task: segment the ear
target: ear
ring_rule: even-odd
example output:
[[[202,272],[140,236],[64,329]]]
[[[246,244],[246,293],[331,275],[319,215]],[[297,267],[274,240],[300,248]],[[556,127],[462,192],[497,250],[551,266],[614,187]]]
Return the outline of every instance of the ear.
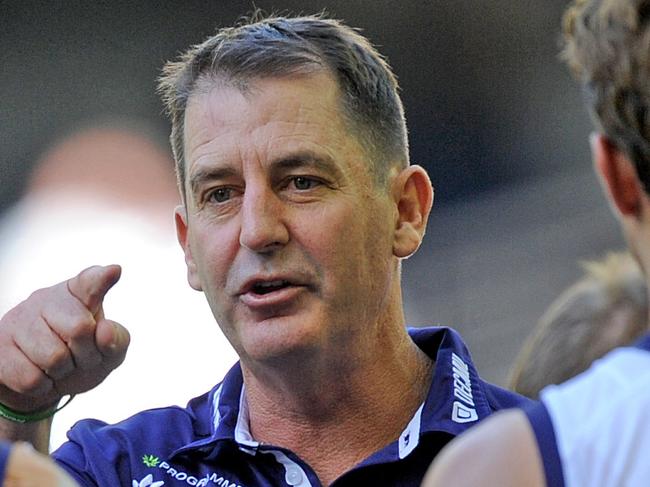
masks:
[[[177,238],[183,250],[187,267],[187,271],[188,281],[191,287],[200,292],[202,289],[196,265],[193,259],[191,248],[189,241],[189,231],[187,221],[187,211],[184,205],[180,205],[175,208],[175,219]]]
[[[644,191],[638,178],[635,167],[625,154],[618,149],[607,137],[601,134],[593,134],[590,138],[593,161],[597,173],[612,205],[622,217],[630,216],[635,217],[640,216]]]
[[[393,254],[399,258],[404,258],[413,254],[419,247],[424,235],[429,214],[432,208],[434,191],[427,173],[422,167],[413,164],[400,172],[393,181],[392,194],[397,206],[397,216],[393,246]]]

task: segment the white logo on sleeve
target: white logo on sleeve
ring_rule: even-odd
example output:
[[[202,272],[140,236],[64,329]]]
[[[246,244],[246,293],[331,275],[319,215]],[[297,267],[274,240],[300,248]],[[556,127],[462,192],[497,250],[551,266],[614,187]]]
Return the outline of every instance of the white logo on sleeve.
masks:
[[[479,418],[474,407],[475,405],[472,392],[470,375],[468,366],[459,356],[452,352],[452,369],[453,375],[454,397],[457,399],[453,401],[452,418],[453,421],[459,423],[466,423],[475,421]]]

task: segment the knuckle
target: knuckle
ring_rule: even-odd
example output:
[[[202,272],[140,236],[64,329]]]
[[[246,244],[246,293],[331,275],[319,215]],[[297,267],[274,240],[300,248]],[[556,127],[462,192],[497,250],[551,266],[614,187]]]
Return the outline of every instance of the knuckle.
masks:
[[[67,328],[68,330],[69,338],[74,339],[84,337],[94,332],[94,321],[91,316],[79,314],[80,315],[71,316],[70,321]]]
[[[2,319],[0,330],[8,330],[15,327],[17,323],[25,322],[27,317],[26,315],[27,311],[27,306],[25,302],[24,302],[11,309],[6,313]]]
[[[69,351],[66,347],[61,346],[49,353],[47,359],[48,359],[47,368],[52,370],[59,369],[65,367],[69,363],[71,355]]]
[[[87,347],[81,351],[78,355],[77,365],[81,368],[86,371],[92,370],[96,368],[101,365],[103,361],[103,357],[96,348],[92,347]]]
[[[50,292],[49,288],[41,288],[31,293],[29,297],[24,302],[25,304],[29,303],[40,302],[47,299]]]
[[[33,291],[24,302],[25,303],[27,302],[39,300],[43,293],[43,289],[38,289],[34,291]]]
[[[43,373],[39,370],[34,369],[30,371],[24,371],[21,379],[16,386],[16,392],[23,394],[45,393],[44,392],[51,388],[51,383]]]

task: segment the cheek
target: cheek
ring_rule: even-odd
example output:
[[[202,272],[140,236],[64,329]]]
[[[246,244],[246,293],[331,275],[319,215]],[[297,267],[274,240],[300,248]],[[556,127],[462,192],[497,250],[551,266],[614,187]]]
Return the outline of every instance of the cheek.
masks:
[[[309,224],[312,231],[301,238],[301,244],[324,272],[326,289],[332,292],[336,292],[331,286],[336,286],[336,290],[354,288],[368,276],[369,267],[368,262],[377,252],[375,245],[368,240],[372,229],[368,227],[367,223],[359,219],[357,210],[346,208],[344,210],[334,211],[321,214],[318,219],[312,218]]]
[[[346,254],[345,249],[353,250],[355,235],[358,231],[357,225],[353,216],[353,212],[342,209],[334,209],[330,211],[322,211],[315,214],[309,214],[304,220],[304,227],[311,229],[307,232],[294,232],[301,245],[309,250],[320,261],[334,264]]]
[[[229,235],[233,232],[229,232],[227,228],[201,227],[197,226],[198,230],[193,233],[192,244],[192,249],[194,258],[203,288],[209,298],[216,293],[222,292],[226,282],[230,266],[236,250],[230,242]]]
[[[392,250],[392,232],[390,228],[390,215],[384,213],[380,207],[366,213],[369,218],[362,220],[357,220],[344,239],[347,243],[342,250],[348,264],[355,269],[356,275],[349,276],[366,286],[383,286],[385,281],[391,274]]]

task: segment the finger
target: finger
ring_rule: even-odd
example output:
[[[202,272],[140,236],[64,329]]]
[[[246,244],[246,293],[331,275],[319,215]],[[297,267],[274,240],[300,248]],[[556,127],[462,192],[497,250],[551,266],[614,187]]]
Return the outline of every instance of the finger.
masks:
[[[73,370],[75,366],[70,349],[57,333],[47,324],[43,318],[39,318],[18,328],[14,337],[14,342],[17,347],[31,362],[42,370],[51,378],[55,380],[64,377]]]
[[[101,361],[102,357],[95,344],[95,336],[96,322],[94,317],[84,304],[64,291],[65,295],[60,299],[48,301],[43,305],[42,317],[50,328],[56,333],[69,349],[74,365],[80,369],[87,370],[94,367]]]
[[[102,320],[97,323],[96,336],[96,343],[97,347],[104,357],[105,365],[108,371],[112,370],[122,363],[126,355],[127,350],[130,343],[130,335],[127,329],[118,323],[110,320]]]
[[[33,397],[44,398],[53,390],[53,382],[43,371],[26,357],[25,354],[16,347],[4,350],[3,360],[0,363],[0,381],[5,387],[18,394]],[[29,409],[29,405],[23,404],[17,407],[20,411],[26,407]],[[34,405],[31,405],[35,410]],[[13,404],[6,404],[10,406]]]
[[[109,266],[93,266],[86,269],[73,278],[67,281],[67,285],[68,291],[87,307],[90,312],[95,316],[101,309],[104,297],[110,288],[119,280],[121,273],[121,268],[117,265],[111,265]]]
[[[82,374],[72,374],[64,378],[56,383],[57,390],[69,393],[80,393],[95,387],[100,383],[117,367],[123,362],[129,345],[130,337],[128,331],[123,327],[117,323],[109,320],[99,320],[97,326],[97,338],[98,342],[97,347],[102,353],[103,361],[94,369]]]

